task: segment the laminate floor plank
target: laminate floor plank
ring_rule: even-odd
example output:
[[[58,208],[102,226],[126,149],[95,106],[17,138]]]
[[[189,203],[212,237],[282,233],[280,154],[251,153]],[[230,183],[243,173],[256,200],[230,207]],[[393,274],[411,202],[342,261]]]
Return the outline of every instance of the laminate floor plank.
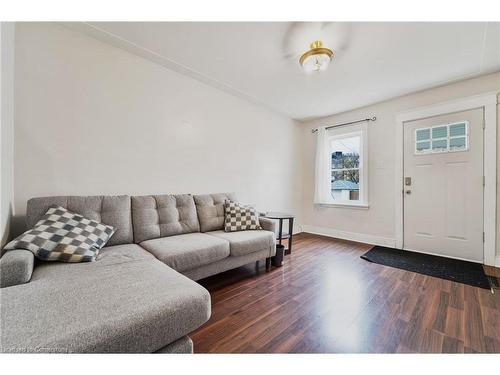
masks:
[[[466,285],[364,261],[359,257],[370,249],[370,245],[303,233],[294,237],[293,253],[285,257],[284,266],[265,273],[264,262],[245,266],[199,281],[210,291],[212,299],[212,315],[209,321],[190,335],[193,340],[195,353],[492,353],[500,353],[500,294]],[[500,274],[498,270],[490,267],[488,273]]]

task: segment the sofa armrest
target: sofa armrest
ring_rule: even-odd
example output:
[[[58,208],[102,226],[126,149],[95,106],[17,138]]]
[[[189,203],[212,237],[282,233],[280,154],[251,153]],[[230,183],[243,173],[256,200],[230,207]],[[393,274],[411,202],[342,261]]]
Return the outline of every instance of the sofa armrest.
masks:
[[[34,256],[31,251],[18,249],[20,250],[8,250],[0,259],[0,288],[12,286],[29,282],[31,278],[34,266]]]
[[[268,218],[263,217],[259,217],[259,225],[260,225],[262,229],[276,233],[277,229],[277,226],[276,221]]]

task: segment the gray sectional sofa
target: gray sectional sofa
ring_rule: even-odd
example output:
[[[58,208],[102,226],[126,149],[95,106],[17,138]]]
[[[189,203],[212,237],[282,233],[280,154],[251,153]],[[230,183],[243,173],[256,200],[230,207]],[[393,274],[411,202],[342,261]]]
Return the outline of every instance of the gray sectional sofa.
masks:
[[[206,322],[211,314],[210,296],[207,290],[194,281],[259,260],[266,260],[275,255],[275,225],[271,220],[262,218],[260,222],[262,230],[225,233],[223,229],[225,199],[236,200],[232,194],[127,196],[63,196],[30,199],[27,205],[27,227],[32,228],[52,204],[56,204],[87,217],[115,227],[116,231],[94,262],[78,263],[40,262],[28,250],[13,250],[5,252],[0,260],[0,299],[1,319],[0,352],[54,352],[58,353],[119,352],[189,353],[193,351],[193,344],[188,334]]]

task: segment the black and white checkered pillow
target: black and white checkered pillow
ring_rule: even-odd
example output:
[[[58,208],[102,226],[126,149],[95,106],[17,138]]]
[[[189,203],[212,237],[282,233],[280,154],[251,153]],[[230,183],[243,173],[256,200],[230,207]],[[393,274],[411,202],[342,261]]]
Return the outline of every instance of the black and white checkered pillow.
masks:
[[[94,261],[100,250],[114,233],[115,229],[111,226],[105,225],[93,220],[88,219],[78,214],[73,213],[60,206],[51,206],[42,219],[36,224],[34,228],[25,232],[5,246],[5,250],[24,249],[31,251],[39,259],[47,261],[78,262],[85,262]]]
[[[259,218],[258,214],[254,208],[249,206],[243,206],[235,202],[229,201],[227,199],[224,206],[225,210],[225,226],[224,228],[226,232],[240,231],[262,229],[259,225]]]

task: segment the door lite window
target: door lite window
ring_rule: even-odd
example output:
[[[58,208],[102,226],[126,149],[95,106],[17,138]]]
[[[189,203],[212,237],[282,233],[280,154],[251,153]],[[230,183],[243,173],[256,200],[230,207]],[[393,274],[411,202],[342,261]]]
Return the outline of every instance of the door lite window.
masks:
[[[415,129],[415,155],[422,154],[437,153],[463,151],[467,151],[469,147],[469,123],[465,121],[460,122]]]

